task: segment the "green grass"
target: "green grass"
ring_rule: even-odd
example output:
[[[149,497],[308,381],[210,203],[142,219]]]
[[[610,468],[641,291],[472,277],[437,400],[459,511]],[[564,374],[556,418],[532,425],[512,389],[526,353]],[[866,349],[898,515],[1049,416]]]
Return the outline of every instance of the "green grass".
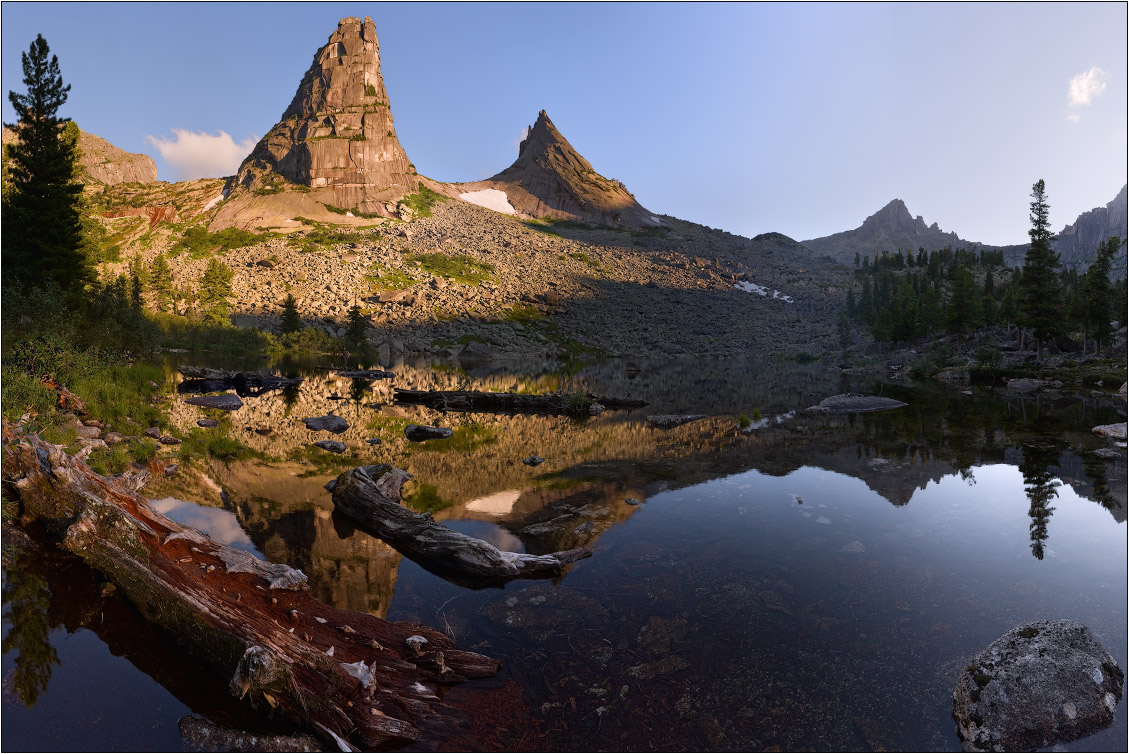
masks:
[[[228,464],[235,461],[263,456],[244,445],[240,441],[214,429],[192,428],[177,448],[176,455],[182,463],[187,464],[207,458],[213,458]]]
[[[383,216],[377,213],[365,213],[356,208],[343,208],[327,203],[321,203],[327,210],[333,213],[344,216],[351,212],[354,217],[369,219],[379,218]],[[360,140],[353,136],[350,140],[355,141],[364,140],[363,134]]]
[[[175,256],[187,251],[192,258],[198,259],[202,258],[213,252],[220,253],[252,245],[272,238],[275,234],[257,234],[247,231],[234,228],[228,228],[216,233],[210,233],[202,226],[194,226],[187,229],[183,237],[171,247],[170,253]]]
[[[373,265],[370,269],[373,274],[366,276],[367,280],[375,290],[386,291],[404,289],[418,282],[412,278],[403,270],[390,268],[380,265]]]
[[[345,471],[355,468],[364,462],[349,452],[338,454],[310,445],[306,445],[291,449],[286,456],[287,460],[298,463],[306,467],[299,475],[302,478],[332,474],[339,474]]]
[[[572,258],[585,264],[595,269],[599,269],[599,264],[592,259],[587,253],[581,252],[573,252],[569,254]]]
[[[404,197],[400,200],[400,204],[406,206],[414,212],[417,217],[423,218],[432,216],[432,210],[438,203],[447,201],[449,199],[421,184],[418,192]]]
[[[482,424],[476,423],[471,425],[454,427],[454,433],[451,437],[440,442],[413,444],[406,448],[407,456],[416,453],[442,453],[455,452],[470,453],[482,447],[495,443],[497,439],[497,431]]]
[[[465,255],[448,255],[437,252],[433,253],[411,255],[407,260],[411,262],[418,262],[425,272],[438,277],[443,277],[456,283],[467,285],[478,285],[484,281],[491,280],[494,269],[493,265],[477,261],[472,257]]]
[[[402,496],[402,502],[411,509],[418,512],[436,512],[450,506],[452,502],[446,501],[439,495],[437,486],[429,484],[416,482],[411,493]]]
[[[524,303],[516,303],[511,306],[509,310],[502,314],[502,319],[507,322],[520,323],[533,323],[542,320],[543,316],[533,305]]]

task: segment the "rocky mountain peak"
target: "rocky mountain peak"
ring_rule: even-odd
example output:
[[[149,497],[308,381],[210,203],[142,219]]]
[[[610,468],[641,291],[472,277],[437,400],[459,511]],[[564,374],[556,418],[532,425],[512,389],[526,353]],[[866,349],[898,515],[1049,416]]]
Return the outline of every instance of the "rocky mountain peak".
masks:
[[[238,214],[302,216],[331,220],[324,214],[326,206],[360,215],[392,216],[397,200],[418,190],[418,176],[397,137],[385,86],[381,75],[379,45],[373,20],[343,17],[325,45],[318,50],[279,123],[270,130],[241,165],[237,175],[237,186],[246,189],[252,200],[238,196],[223,209],[214,224],[240,224]],[[295,186],[305,197],[287,196]],[[281,202],[289,209],[272,208]]]
[[[129,182],[150,183],[158,180],[158,172],[154,161],[149,155],[127,152],[96,135],[78,129],[78,174],[83,183],[97,183],[110,185]],[[17,138],[13,129],[4,127],[2,139],[4,145],[16,142]]]
[[[640,205],[622,182],[602,176],[568,141],[555,126],[545,111],[541,110],[536,121],[520,144],[518,157],[510,167],[489,179],[459,186],[464,190],[494,189],[505,192],[510,203],[519,213],[533,217],[577,220],[613,226],[637,227],[658,225],[662,222]]]

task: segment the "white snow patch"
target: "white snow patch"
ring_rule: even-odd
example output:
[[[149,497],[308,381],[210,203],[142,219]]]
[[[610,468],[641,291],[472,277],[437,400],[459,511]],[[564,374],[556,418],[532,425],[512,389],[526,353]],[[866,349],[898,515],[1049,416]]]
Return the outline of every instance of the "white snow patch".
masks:
[[[459,198],[470,203],[508,215],[516,215],[517,211],[509,202],[506,192],[495,189],[486,189],[478,191],[460,194]]]
[[[221,193],[209,201],[204,207],[202,211],[205,212],[209,211],[221,201],[223,201],[226,197],[224,193]]]
[[[769,289],[765,286],[759,285],[750,281],[741,280],[737,282],[734,287],[739,290],[749,293],[754,293],[763,297],[767,297]],[[783,301],[787,303],[794,303],[794,299],[791,296],[783,294],[779,291],[774,289],[772,291],[772,298]]]

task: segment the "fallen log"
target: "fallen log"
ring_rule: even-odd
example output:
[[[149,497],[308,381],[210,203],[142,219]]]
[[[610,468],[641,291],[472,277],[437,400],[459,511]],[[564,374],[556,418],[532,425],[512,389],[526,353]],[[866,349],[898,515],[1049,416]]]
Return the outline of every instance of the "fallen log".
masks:
[[[342,474],[329,484],[335,509],[421,565],[430,566],[440,573],[492,583],[502,582],[517,578],[538,578],[559,576],[566,565],[593,555],[590,548],[577,548],[545,555],[534,555],[502,551],[486,542],[455,531],[436,522],[430,514],[417,513],[406,508],[400,502],[401,487],[412,475],[386,464],[358,467]]]
[[[229,691],[240,698],[250,694],[307,726],[313,732],[345,749],[350,739],[367,748],[417,740],[423,725],[440,725],[444,720],[436,686],[496,674],[500,663],[485,656],[456,649],[452,640],[439,632],[412,622],[388,622],[364,613],[337,610],[310,596],[304,574],[285,565],[263,562],[245,552],[216,543],[154,511],[144,497],[96,473],[80,461],[33,435],[21,436],[17,428],[4,423],[3,472],[4,491],[19,503],[24,520],[37,520],[60,545],[109,577],[147,618],[189,641],[223,678],[230,677]]]
[[[400,403],[422,405],[445,411],[496,411],[545,413],[575,415],[587,415],[600,412],[605,409],[637,408],[648,405],[644,400],[599,395],[580,391],[572,393],[554,392],[541,395],[522,394],[511,392],[500,393],[479,391],[425,391],[394,388],[394,398]]]

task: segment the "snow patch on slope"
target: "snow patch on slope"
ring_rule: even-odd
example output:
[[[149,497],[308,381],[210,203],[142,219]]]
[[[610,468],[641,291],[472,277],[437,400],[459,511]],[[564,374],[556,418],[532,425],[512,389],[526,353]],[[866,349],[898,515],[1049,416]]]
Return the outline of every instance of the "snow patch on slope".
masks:
[[[506,192],[495,189],[486,189],[478,191],[460,194],[459,198],[470,203],[508,215],[516,215],[517,211],[509,202]]]
[[[750,281],[740,281],[735,284],[735,288],[744,292],[756,294],[763,297],[768,296],[769,289],[765,286],[759,285]],[[794,303],[794,299],[790,295],[781,294],[778,290],[773,289],[771,298],[781,300],[787,303]]]

